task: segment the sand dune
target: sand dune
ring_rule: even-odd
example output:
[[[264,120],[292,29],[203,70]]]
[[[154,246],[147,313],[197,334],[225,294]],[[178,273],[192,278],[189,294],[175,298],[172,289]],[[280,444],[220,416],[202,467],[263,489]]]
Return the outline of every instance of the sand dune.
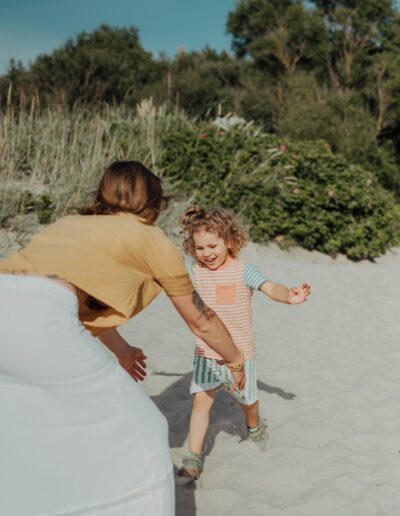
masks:
[[[311,283],[313,290],[310,300],[303,306],[290,306],[274,303],[259,293],[254,296],[254,316],[261,411],[269,426],[272,447],[264,454],[244,440],[245,428],[240,409],[226,393],[220,393],[213,408],[204,472],[198,484],[177,487],[177,516],[400,516],[400,289],[398,284],[400,269],[400,248],[375,262],[353,263],[342,257],[333,260],[326,256],[297,249],[285,253],[274,246],[263,247],[251,244],[243,255],[275,281],[292,286],[304,281]],[[148,355],[149,376],[142,385],[167,417],[170,425],[170,442],[173,461],[177,467],[186,450],[191,401],[188,393],[192,364],[193,339],[176,314],[165,296],[160,296],[149,309],[123,327],[122,332],[132,343],[143,347]]]

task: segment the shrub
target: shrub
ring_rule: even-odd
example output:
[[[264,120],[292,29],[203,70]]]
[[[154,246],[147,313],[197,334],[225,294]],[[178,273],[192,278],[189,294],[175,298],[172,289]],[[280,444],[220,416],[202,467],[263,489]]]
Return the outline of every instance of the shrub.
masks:
[[[35,212],[38,218],[39,224],[49,224],[52,220],[55,208],[55,206],[52,199],[48,193],[44,193],[40,195],[34,195],[28,191],[24,191],[21,195],[18,208],[18,212],[25,214]]]
[[[194,202],[205,205],[221,205],[234,211],[249,225],[251,237],[257,242],[266,242],[272,239],[282,242],[293,241],[307,249],[313,249],[333,255],[340,252],[355,260],[366,258],[372,259],[384,253],[389,247],[398,243],[400,220],[399,209],[392,194],[382,188],[373,174],[356,165],[349,164],[344,157],[333,154],[327,144],[321,141],[309,142],[292,142],[279,140],[277,136],[265,134],[250,124],[222,128],[210,123],[188,124],[177,129],[172,129],[163,136],[162,172],[175,189],[182,190],[192,195]]]

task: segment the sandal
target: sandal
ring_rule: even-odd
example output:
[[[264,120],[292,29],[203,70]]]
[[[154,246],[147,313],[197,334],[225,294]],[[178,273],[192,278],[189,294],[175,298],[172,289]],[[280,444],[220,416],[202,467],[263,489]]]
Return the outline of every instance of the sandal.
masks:
[[[252,441],[258,447],[260,451],[265,451],[270,445],[268,433],[266,427],[259,417],[257,426],[253,429],[249,429],[248,434],[248,440]]]
[[[178,470],[177,475],[188,481],[198,480],[203,470],[203,459],[202,455],[192,451],[187,452],[182,461],[182,467]]]

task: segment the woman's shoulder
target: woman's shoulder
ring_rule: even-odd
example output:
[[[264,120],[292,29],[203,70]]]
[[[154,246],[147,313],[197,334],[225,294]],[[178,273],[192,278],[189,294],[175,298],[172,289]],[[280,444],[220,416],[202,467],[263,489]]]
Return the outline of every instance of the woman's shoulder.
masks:
[[[147,242],[158,242],[165,247],[166,237],[162,231],[155,227],[142,222],[132,214],[92,215],[71,214],[60,218],[52,224],[43,229],[40,234],[47,237],[70,242],[79,242],[79,245],[88,246],[96,245],[96,247],[105,248],[112,246],[121,245],[126,249],[132,246],[136,249]]]
[[[119,229],[122,231],[135,231],[157,235],[163,234],[162,230],[156,226],[150,225],[143,219],[131,213],[125,213],[122,212],[114,214],[95,214],[91,215],[73,214],[65,216],[59,219],[53,224],[59,227],[64,226],[73,226],[82,227],[89,226],[100,229],[105,228],[109,229],[111,227],[118,231]]]

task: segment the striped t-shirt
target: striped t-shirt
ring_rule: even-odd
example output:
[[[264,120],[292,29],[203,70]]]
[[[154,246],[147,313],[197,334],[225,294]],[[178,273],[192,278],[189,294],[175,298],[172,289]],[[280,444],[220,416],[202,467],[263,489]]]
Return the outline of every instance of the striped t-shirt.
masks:
[[[195,262],[187,262],[188,271],[196,290],[206,305],[210,307],[221,319],[229,331],[236,346],[243,351],[245,359],[249,359],[255,357],[255,347],[252,326],[252,311],[251,302],[253,291],[261,288],[262,284],[269,280],[252,265],[243,262],[239,259],[235,259],[223,269],[211,270]],[[195,355],[218,359],[223,358],[214,351],[200,338],[196,338]]]

